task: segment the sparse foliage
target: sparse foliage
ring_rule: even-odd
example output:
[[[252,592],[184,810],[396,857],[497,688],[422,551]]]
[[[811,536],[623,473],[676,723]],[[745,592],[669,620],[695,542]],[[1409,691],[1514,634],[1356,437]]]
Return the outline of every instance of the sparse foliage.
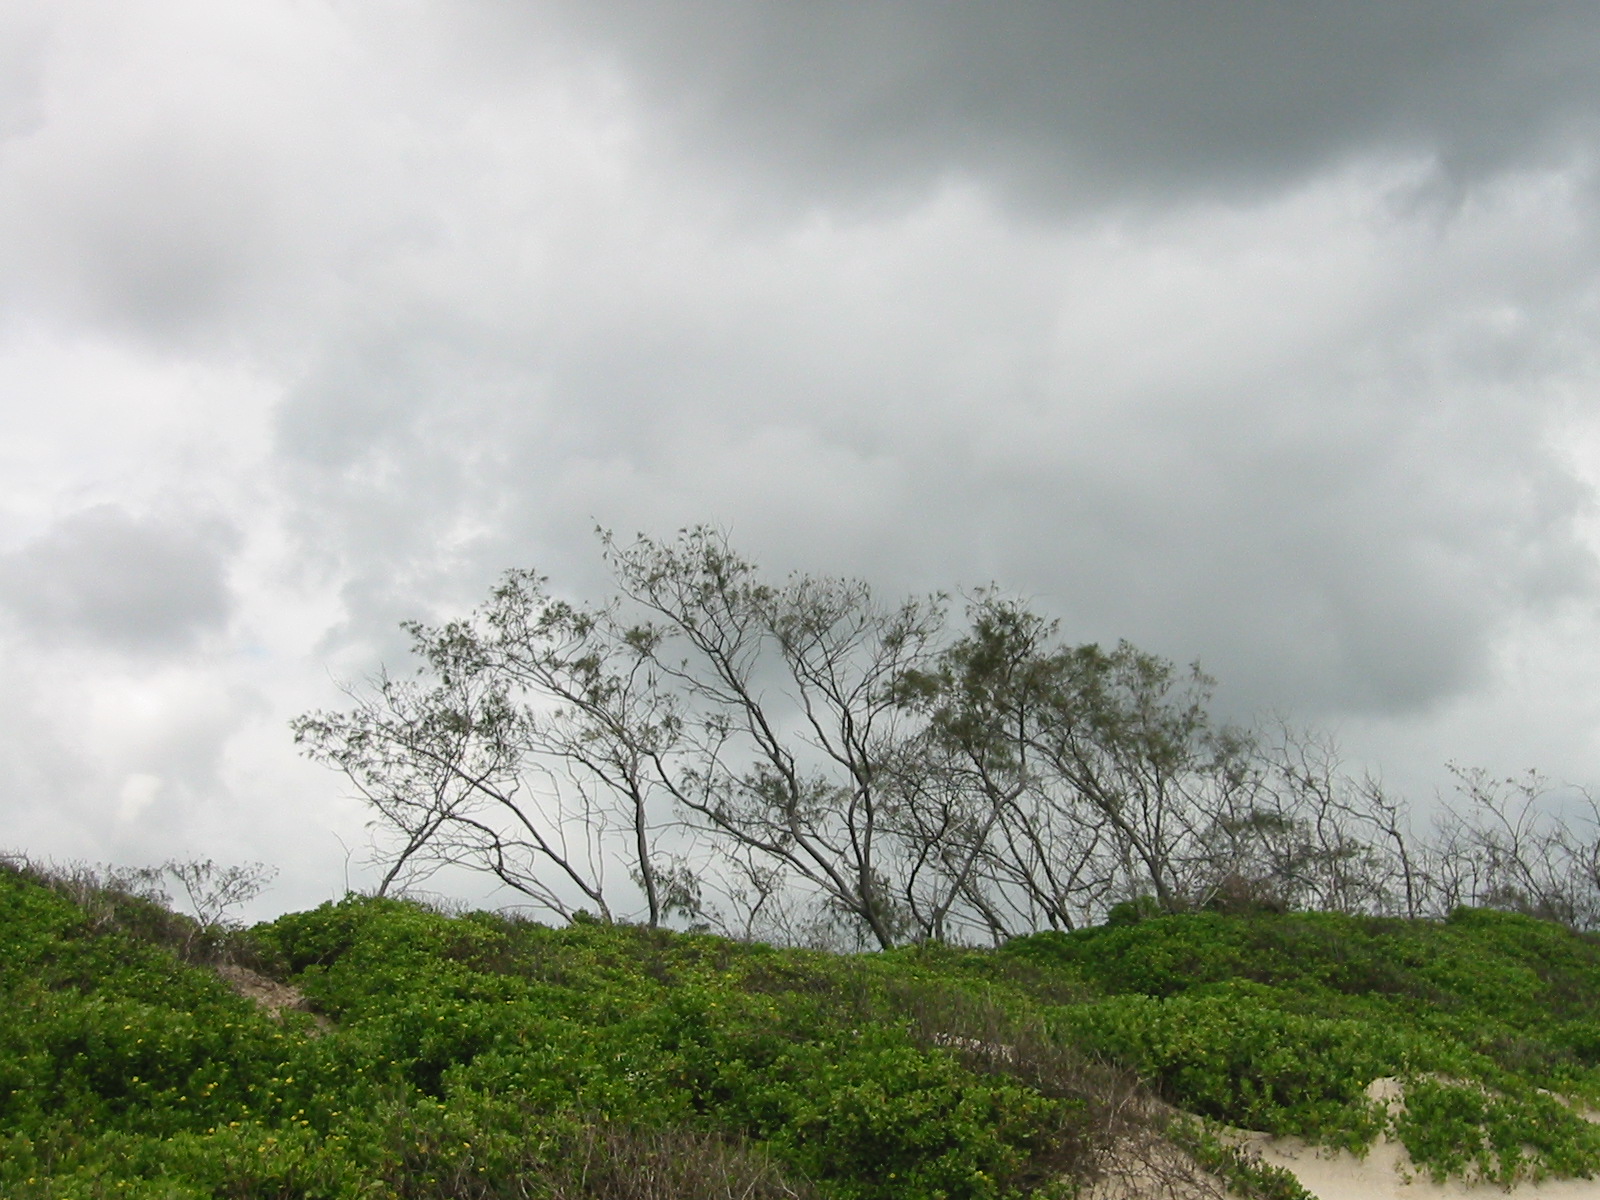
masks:
[[[277,869],[260,862],[223,866],[207,860],[169,860],[158,870],[176,881],[182,888],[190,908],[202,928],[214,928],[229,923],[229,914],[257,897],[277,874]]]
[[[343,771],[373,810],[384,870],[378,894],[410,890],[446,864],[485,871],[533,906],[570,918],[580,911],[833,947],[1005,938],[1154,913],[1299,909],[1439,918],[1461,903],[1518,909],[1587,929],[1600,925],[1600,808],[1585,794],[1559,812],[1543,779],[1506,780],[1458,769],[1462,806],[1446,808],[1419,834],[1407,803],[1371,775],[1349,776],[1329,739],[1284,724],[1250,732],[1214,720],[1211,678],[1123,642],[1112,648],[1064,641],[1059,624],[990,589],[972,594],[958,629],[942,596],[885,601],[864,581],[799,574],[774,582],[715,530],[698,526],[670,540],[599,538],[615,586],[595,605],[562,598],[534,571],[511,571],[470,618],[440,626],[407,625],[421,666],[411,678],[382,674],[351,690],[352,709],[303,715],[293,726],[306,753]]]
[[[971,633],[948,648],[934,673],[906,678],[903,685],[931,714],[929,750],[947,766],[942,793],[950,802],[919,804],[911,815],[926,842],[943,846],[940,862],[954,868],[955,891],[968,912],[998,939],[1044,927],[1069,929],[1102,916],[1112,903],[1149,894],[1160,911],[1175,912],[1206,903],[1238,871],[1250,830],[1259,828],[1259,783],[1248,738],[1239,731],[1214,726],[1206,710],[1212,683],[1196,666],[1186,671],[1123,642],[1110,651],[1095,645],[1068,646],[1059,641],[1058,626],[1013,603],[983,592],[971,607]]]
[[[435,628],[410,624],[414,652],[424,661],[415,679],[397,679],[385,673],[351,694],[356,706],[347,712],[306,714],[293,723],[296,740],[310,756],[341,769],[373,809],[380,832],[391,846],[378,894],[413,886],[446,865],[460,865],[486,872],[531,904],[567,917],[587,906],[610,918],[599,846],[608,821],[582,783],[551,772],[540,752],[547,738],[538,713],[513,695],[514,679],[490,666],[477,630],[465,623]]]

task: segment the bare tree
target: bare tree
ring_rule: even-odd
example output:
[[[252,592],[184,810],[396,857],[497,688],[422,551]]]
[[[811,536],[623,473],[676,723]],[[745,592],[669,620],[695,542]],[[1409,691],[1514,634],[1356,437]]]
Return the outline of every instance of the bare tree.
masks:
[[[205,930],[214,930],[230,923],[230,913],[258,896],[277,874],[277,869],[260,862],[222,866],[208,859],[204,860],[168,860],[159,871],[176,880],[181,886],[198,923]]]
[[[1570,790],[1579,815],[1569,820],[1558,812],[1558,791],[1536,772],[1508,778],[1450,764],[1458,802],[1440,801],[1425,835],[1413,829],[1408,805],[1369,774],[1354,779],[1343,771],[1329,739],[1280,726],[1278,740],[1267,754],[1272,794],[1295,843],[1289,855],[1264,871],[1278,880],[1295,907],[1440,919],[1463,905],[1522,911],[1584,930],[1600,926],[1600,809],[1586,791]],[[1589,819],[1587,837],[1582,828],[1585,808]]]
[[[396,679],[385,673],[349,692],[356,705],[349,712],[311,712],[292,722],[296,740],[310,757],[341,769],[376,813],[375,825],[392,846],[379,893],[417,882],[446,865],[460,865],[486,872],[537,906],[568,917],[580,906],[591,906],[610,919],[596,839],[604,826],[585,791],[541,764],[526,713],[513,702],[507,680],[488,668],[470,626],[454,625],[436,629],[411,624],[414,652],[425,661],[416,679]]]
[[[1326,734],[1293,728],[1280,719],[1271,739],[1258,742],[1272,810],[1278,815],[1283,836],[1278,852],[1260,869],[1273,880],[1288,906],[1351,913],[1422,916],[1427,905],[1426,846],[1412,830],[1409,805],[1389,792],[1374,774],[1353,777],[1344,771],[1337,745]]]
[[[1587,840],[1553,809],[1551,782],[1532,770],[1516,778],[1499,778],[1482,769],[1469,769],[1449,764],[1467,808],[1443,825],[1452,851],[1471,866],[1470,886],[1453,888],[1470,904],[1520,911],[1585,930],[1600,926],[1600,885],[1595,868],[1600,855],[1600,838]],[[1579,791],[1591,814],[1600,817],[1592,797]]]

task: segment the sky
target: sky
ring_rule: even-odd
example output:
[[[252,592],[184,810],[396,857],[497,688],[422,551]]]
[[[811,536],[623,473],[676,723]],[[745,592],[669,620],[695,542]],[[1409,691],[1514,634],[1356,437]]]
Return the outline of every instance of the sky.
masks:
[[[0,847],[48,858],[141,865],[176,858],[269,862],[281,871],[261,912],[300,908],[372,883],[365,813],[339,777],[297,755],[287,723],[379,667],[408,668],[400,621],[463,615],[508,567],[537,567],[574,596],[604,589],[594,527],[661,535],[706,521],[770,569],[861,575],[889,595],[996,583],[1060,619],[1070,641],[1129,641],[1216,676],[1219,712],[1237,721],[1284,717],[1335,735],[1352,770],[1375,772],[1424,807],[1449,787],[1448,762],[1600,789],[1600,8],[1588,0],[1355,0],[1316,6],[1265,0],[920,0],[517,0],[0,0],[0,798]]]

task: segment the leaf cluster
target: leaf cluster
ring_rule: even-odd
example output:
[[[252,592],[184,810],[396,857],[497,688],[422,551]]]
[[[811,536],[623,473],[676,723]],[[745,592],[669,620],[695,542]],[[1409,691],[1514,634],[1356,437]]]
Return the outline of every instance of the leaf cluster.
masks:
[[[1292,1198],[1294,1186],[1231,1147],[1224,1125],[1290,1132],[1359,1149],[1386,1128],[1430,1174],[1499,1180],[1592,1173],[1600,1163],[1596,1133],[1551,1094],[1594,1103],[1600,1091],[1600,945],[1549,922],[1470,909],[1443,923],[1302,914],[1188,914],[1016,940],[997,952],[933,944],[849,957],[594,921],[556,929],[500,914],[447,915],[407,901],[353,897],[255,928],[258,960],[294,983],[321,1017],[267,1015],[158,942],[94,921],[87,910],[16,870],[0,870],[0,976],[10,1020],[0,1027],[0,1193],[21,1197],[295,1197],[361,1200],[455,1197],[844,1197],[853,1200],[1060,1197],[1133,1161],[1169,1165],[1174,1143],[1246,1195]],[[1367,1085],[1385,1075],[1406,1081],[1408,1108],[1395,1115],[1367,1098]]]

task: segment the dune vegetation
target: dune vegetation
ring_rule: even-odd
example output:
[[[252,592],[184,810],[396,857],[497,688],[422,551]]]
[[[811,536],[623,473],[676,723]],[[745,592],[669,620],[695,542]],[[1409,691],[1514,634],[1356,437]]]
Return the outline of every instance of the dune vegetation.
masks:
[[[959,618],[944,595],[883,602],[862,580],[765,575],[715,530],[694,528],[669,541],[600,539],[615,588],[593,603],[562,598],[536,573],[512,571],[470,618],[409,626],[416,663],[349,687],[350,708],[304,714],[292,723],[301,750],[339,771],[372,812],[382,873],[374,891],[244,929],[225,919],[267,870],[178,863],[137,871],[62,870],[0,855],[0,972],[10,1019],[0,1025],[0,1193],[9,1199],[448,1200],[998,1200],[1011,1197],[1306,1196],[1295,1177],[1250,1157],[1247,1130],[1360,1153],[1384,1137],[1424,1176],[1497,1182],[1592,1175],[1600,1162],[1600,1002],[1600,800],[1584,791],[1453,767],[1460,795],[1422,828],[1375,776],[1348,774],[1329,739],[1284,728],[1240,729],[1212,714],[1210,678],[1132,646],[1069,645],[1058,624],[989,589],[970,595]],[[476,871],[519,905],[515,912],[452,912],[407,898],[442,869]],[[195,916],[174,912],[158,884],[178,882]]]
[[[354,896],[246,929],[197,922],[102,876],[48,869],[14,856],[0,872],[0,972],[8,1018],[0,1024],[0,1193],[21,1200],[68,1198],[613,1198],[834,1197],[846,1200],[1075,1196],[1119,1173],[1165,1177],[1178,1194],[1207,1195],[1209,1171],[1242,1196],[1304,1196],[1292,1177],[1253,1162],[1228,1141],[1234,1126],[1360,1149],[1386,1130],[1424,1174],[1497,1180],[1590,1175],[1600,1164],[1600,1133],[1574,1107],[1600,1104],[1600,940],[1527,915],[1463,908],[1442,921],[1248,910],[1149,916],[1127,905],[1098,927],[1020,937],[991,950],[932,944],[845,955],[581,918],[559,929],[496,913],[448,913],[406,900]],[[1389,1111],[1367,1097],[1368,1084],[1392,1075],[1406,1086],[1406,1108]]]

